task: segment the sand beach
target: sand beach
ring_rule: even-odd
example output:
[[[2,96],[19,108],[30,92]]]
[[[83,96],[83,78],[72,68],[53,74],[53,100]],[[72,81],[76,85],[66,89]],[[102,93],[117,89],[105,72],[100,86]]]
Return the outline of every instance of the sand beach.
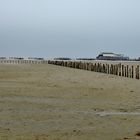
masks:
[[[0,140],[122,140],[126,139],[131,140],[140,139],[139,133],[140,131],[140,80],[122,77],[89,71],[75,69],[46,64],[31,65],[29,64],[0,64]]]

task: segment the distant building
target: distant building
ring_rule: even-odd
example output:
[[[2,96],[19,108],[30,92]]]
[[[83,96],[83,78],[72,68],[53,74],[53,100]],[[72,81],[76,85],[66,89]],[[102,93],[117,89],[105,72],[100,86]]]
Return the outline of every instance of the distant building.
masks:
[[[54,60],[73,60],[70,58],[64,57],[60,57],[58,58],[54,58]]]
[[[28,60],[44,60],[44,58],[32,57],[28,57]]]
[[[0,57],[0,59],[3,59],[4,60],[8,58],[4,57]]]
[[[20,57],[9,57],[10,60],[24,60],[24,58]]]
[[[76,58],[76,60],[95,60],[95,58]]]
[[[129,57],[125,57],[125,56],[121,54],[117,54],[108,52],[104,52],[100,54],[96,57],[98,61],[99,60],[129,60]]]

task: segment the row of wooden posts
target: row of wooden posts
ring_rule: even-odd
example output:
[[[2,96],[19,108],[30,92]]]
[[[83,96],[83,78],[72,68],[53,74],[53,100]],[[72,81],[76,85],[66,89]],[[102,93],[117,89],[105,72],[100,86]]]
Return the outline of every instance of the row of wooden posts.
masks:
[[[99,62],[95,63],[78,61],[48,61],[48,64],[52,64],[62,66],[74,68],[79,69],[87,70],[96,72],[100,72],[103,73],[116,75],[124,77],[132,78],[136,79],[140,79],[139,65],[135,66],[131,65],[124,65],[120,63],[118,64],[107,64],[97,63]]]
[[[137,79],[140,79],[140,70],[139,65],[135,66],[137,65],[124,65],[120,63],[118,64],[108,64],[100,63],[96,62],[96,63],[77,61],[58,61],[48,60],[50,61],[44,60],[0,60],[0,63],[5,64],[5,63],[10,64],[52,64],[62,66],[74,68],[79,69],[87,70],[97,72],[99,72],[103,73],[116,75],[126,77]]]
[[[5,64],[5,63],[10,64],[46,64],[49,62],[46,60],[0,60],[0,63]]]

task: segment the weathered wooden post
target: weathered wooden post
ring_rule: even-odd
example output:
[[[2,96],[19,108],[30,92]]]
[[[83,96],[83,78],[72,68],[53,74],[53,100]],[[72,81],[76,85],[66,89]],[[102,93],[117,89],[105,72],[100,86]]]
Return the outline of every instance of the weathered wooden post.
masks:
[[[70,67],[73,68],[73,62],[70,62]]]
[[[87,70],[87,62],[85,62],[85,70]]]
[[[68,61],[68,67],[70,67],[70,61]]]
[[[61,61],[61,66],[64,66],[64,61]]]
[[[126,78],[126,74],[127,70],[125,65],[124,69],[125,71],[125,76]]]
[[[107,64],[107,74],[110,74],[110,66],[111,65]]]
[[[104,64],[105,68],[104,74],[105,73],[107,73],[107,64]]]
[[[98,72],[98,62],[96,65],[96,72]]]
[[[114,67],[112,63],[111,68],[112,66],[112,70],[111,74],[113,74],[114,70]]]
[[[110,74],[114,74],[111,72],[113,71],[112,64],[110,66]]]
[[[102,66],[100,62],[99,65],[99,72],[102,72]]]
[[[87,70],[90,70],[90,63],[87,63]]]
[[[61,61],[59,61],[58,60],[57,65],[61,66]]]
[[[102,64],[102,73],[105,73],[105,64]]]
[[[139,64],[137,67],[137,79],[139,79],[140,78],[139,71]]]
[[[72,62],[72,68],[76,68],[76,62]]]
[[[80,65],[80,63],[78,62],[76,62],[76,68],[79,69]]]
[[[76,68],[79,69],[79,62],[76,62]]]
[[[129,73],[128,75],[129,71],[128,73],[129,67],[127,64],[126,76],[128,77]]]
[[[83,62],[83,68],[82,68],[84,71],[85,67],[85,62]]]
[[[90,61],[89,66],[89,70],[90,72],[92,68],[90,67],[92,67],[92,63]]]
[[[97,64],[95,62],[94,67],[94,71],[97,72]]]
[[[83,70],[85,70],[85,62],[83,62]]]
[[[116,75],[118,75],[119,66],[120,65],[116,64]]]
[[[67,61],[65,61],[64,64],[65,67],[67,67]]]
[[[58,65],[61,66],[62,66],[62,61],[58,61]]]
[[[124,76],[124,65],[122,65],[122,74],[120,75]]]
[[[116,65],[114,65],[113,68],[113,74],[116,75]]]
[[[108,65],[106,63],[106,75],[108,72]]]
[[[80,60],[79,65],[79,69],[82,69],[82,64]]]
[[[78,64],[78,69],[81,69],[81,62],[77,62]]]
[[[103,67],[101,63],[100,64],[100,72],[103,72]]]
[[[78,63],[80,62],[75,62],[75,68],[78,69]]]
[[[113,74],[111,73],[112,69],[112,65],[111,63],[109,70],[109,74]]]
[[[83,69],[83,62],[80,61],[80,69]]]
[[[94,69],[93,63],[91,63],[91,71],[95,70]]]
[[[112,74],[114,74],[114,65],[112,63]]]
[[[131,72],[132,74],[131,70],[131,67],[129,67],[129,72],[128,77],[131,78]]]
[[[99,69],[100,65],[98,62],[97,67],[97,72],[99,72],[99,71],[100,67]]]
[[[114,76],[115,72],[115,65],[112,65],[112,73]]]
[[[115,69],[115,75],[118,75],[118,64],[116,64]]]
[[[49,59],[48,64],[52,64],[51,59],[50,61]],[[29,64],[29,59],[28,62]]]
[[[87,61],[87,66],[86,70],[89,70],[89,63]]]
[[[100,67],[101,67],[99,62],[98,65],[98,72],[100,72]]]
[[[116,75],[117,69],[117,65],[114,65],[114,75]]]
[[[79,69],[80,67],[80,62],[76,62],[76,66],[77,64],[76,68]]]
[[[107,73],[107,64],[104,64],[104,73]]]
[[[90,70],[90,63],[86,63],[89,64],[87,66],[87,70]]]
[[[118,66],[118,76],[121,76],[121,63],[119,63]]]
[[[136,68],[136,79],[139,79],[139,64]]]
[[[131,72],[131,78],[134,78],[134,66],[132,66],[132,71],[131,69],[132,74]]]

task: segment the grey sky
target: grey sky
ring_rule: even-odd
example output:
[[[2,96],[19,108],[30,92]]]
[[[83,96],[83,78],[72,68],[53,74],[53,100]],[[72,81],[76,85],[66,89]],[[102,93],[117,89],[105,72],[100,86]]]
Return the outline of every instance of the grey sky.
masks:
[[[131,57],[139,57],[140,55],[140,0],[0,0],[0,56],[28,56],[51,57],[57,57],[61,56],[74,57],[95,57],[99,52],[106,51],[120,53],[122,53]]]

